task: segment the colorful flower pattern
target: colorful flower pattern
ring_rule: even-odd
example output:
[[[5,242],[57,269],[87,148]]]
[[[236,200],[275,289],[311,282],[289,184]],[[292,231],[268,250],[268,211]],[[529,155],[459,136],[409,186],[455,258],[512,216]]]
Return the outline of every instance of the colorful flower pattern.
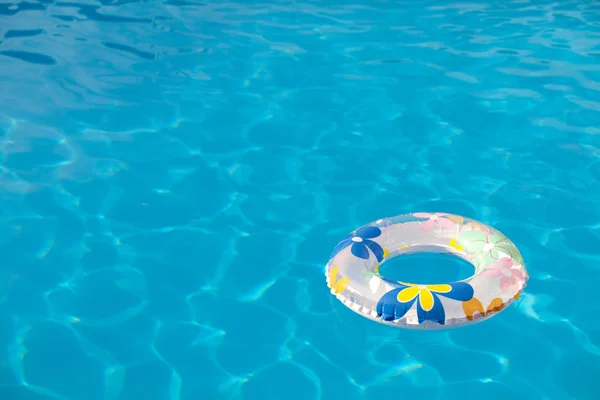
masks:
[[[514,259],[517,255],[514,247],[504,235],[498,232],[488,233],[478,230],[469,230],[461,234],[458,241],[468,254],[470,258],[480,263],[484,266],[491,264],[506,256]]]
[[[508,293],[511,289],[514,291],[518,291],[518,283],[524,279],[524,275],[520,269],[516,268],[513,264],[513,258],[501,258],[500,260],[487,266],[482,273],[482,275],[491,278],[500,278],[499,282],[502,293]]]
[[[445,311],[439,296],[460,301],[467,301],[472,298],[474,291],[472,287],[468,284],[463,282],[454,282],[454,283],[434,285],[419,285],[407,283],[401,283],[397,284],[398,287],[388,292],[382,296],[377,305],[377,315],[386,321],[391,321],[399,319],[405,315],[415,302],[417,303],[417,313],[419,325],[428,320],[444,325],[446,321]]]
[[[333,293],[338,294],[342,293],[348,286],[351,280],[347,277],[343,277],[337,280],[338,269],[337,265],[330,270],[329,281],[329,286]]]
[[[378,261],[374,271],[368,270],[363,271],[364,278],[369,281],[369,287],[373,293],[377,293],[384,283],[388,291],[380,297],[376,305],[376,315],[384,321],[396,321],[406,316],[415,303],[419,325],[429,320],[444,326],[447,322],[444,304],[439,298],[442,297],[462,303],[462,309],[467,320],[472,321],[502,310],[507,303],[499,297],[494,298],[485,310],[479,299],[474,297],[474,289],[468,282],[458,282],[434,285],[422,285],[393,281],[379,275],[378,270],[381,263],[390,253],[373,240],[383,234],[378,226],[367,226],[358,229],[338,243],[333,252],[331,258],[335,257],[342,250],[349,247],[353,256],[367,260],[372,253]],[[419,227],[422,232],[430,231],[436,226],[443,230],[458,226],[462,232],[458,237],[451,238],[448,244],[450,248],[467,255],[477,267],[482,269],[480,276],[496,280],[501,292],[517,299],[521,289],[528,276],[524,269],[523,261],[517,249],[503,234],[481,223],[450,214],[440,213],[414,213],[412,216],[426,221],[420,221]],[[333,267],[329,275],[329,284],[333,293],[338,294],[346,290],[350,282],[349,277],[338,278],[338,267]],[[384,228],[389,226],[379,219],[375,224]],[[405,217],[406,221],[397,223],[411,223],[410,219]]]
[[[450,247],[458,251],[460,251],[464,250],[463,246],[460,244],[458,242],[456,238],[452,238],[449,243]]]
[[[376,257],[378,262],[382,261],[384,257],[384,250],[379,244],[371,239],[377,238],[381,235],[381,231],[378,227],[372,226],[365,227],[362,227],[342,240],[334,249],[330,259],[336,256],[341,251],[351,245],[351,253],[355,256],[362,259],[369,259],[371,252]]]
[[[499,298],[495,298],[491,301],[486,310],[484,308],[481,302],[477,298],[473,297],[473,298],[469,300],[462,303],[463,310],[467,319],[470,321],[472,321],[488,316],[493,313],[501,311],[504,307],[503,301]]]
[[[444,229],[452,227],[456,223],[448,218],[448,214],[442,213],[415,213],[412,215],[418,218],[423,218],[427,219],[425,222],[421,223],[420,228],[423,231],[429,231],[437,225]]]

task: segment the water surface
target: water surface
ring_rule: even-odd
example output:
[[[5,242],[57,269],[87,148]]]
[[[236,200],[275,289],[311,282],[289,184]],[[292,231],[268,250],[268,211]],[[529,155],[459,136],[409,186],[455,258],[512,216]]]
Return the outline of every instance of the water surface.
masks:
[[[524,1],[459,3],[444,1],[286,1],[268,2],[89,0],[82,2],[42,1],[0,2],[0,255],[0,399],[22,400],[375,399],[400,396],[433,399],[596,399],[600,362],[600,308],[597,304],[600,249],[600,7],[596,1]],[[383,217],[418,211],[452,212],[484,221],[508,235],[522,251],[531,276],[525,296],[507,310],[482,324],[441,332],[418,332],[387,328],[350,313],[328,293],[323,268],[335,244],[352,229]],[[435,280],[434,261],[425,257],[427,277]]]

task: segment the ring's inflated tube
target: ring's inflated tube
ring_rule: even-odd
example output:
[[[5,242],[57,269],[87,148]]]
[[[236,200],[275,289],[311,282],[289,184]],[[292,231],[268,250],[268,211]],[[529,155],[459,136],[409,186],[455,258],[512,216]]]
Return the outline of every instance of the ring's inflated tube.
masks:
[[[436,329],[460,326],[482,320],[502,310],[519,297],[525,287],[528,276],[521,254],[510,240],[496,229],[477,221],[456,215],[441,213],[415,213],[379,220],[357,229],[341,241],[335,248],[326,267],[327,282],[332,293],[350,309],[372,320],[399,327],[421,329]],[[395,281],[381,276],[378,271],[383,262],[399,255],[420,252],[451,253],[468,261],[475,267],[475,275],[462,281],[432,284],[415,284]]]

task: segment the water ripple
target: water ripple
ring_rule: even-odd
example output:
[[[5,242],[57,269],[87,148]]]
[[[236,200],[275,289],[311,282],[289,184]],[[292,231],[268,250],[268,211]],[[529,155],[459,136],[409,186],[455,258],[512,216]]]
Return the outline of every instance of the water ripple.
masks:
[[[1,3],[0,184],[4,190],[0,203],[0,343],[7,351],[0,359],[0,398],[112,399],[372,399],[395,393],[413,397],[460,398],[596,399],[594,377],[600,374],[599,310],[595,305],[600,239],[600,129],[599,6],[592,2],[513,1],[504,3],[400,2],[285,1],[260,3],[181,0],[95,0],[76,2],[48,1]],[[470,216],[497,226],[521,248],[532,276],[527,291],[517,304],[485,323],[443,333],[390,330],[355,315],[329,296],[322,267],[335,243],[349,231],[369,221],[419,209],[447,211]]]
[[[44,54],[32,52],[25,51],[9,50],[0,51],[0,55],[2,55],[13,58],[23,61],[35,64],[48,65],[53,65],[58,62],[52,57]]]

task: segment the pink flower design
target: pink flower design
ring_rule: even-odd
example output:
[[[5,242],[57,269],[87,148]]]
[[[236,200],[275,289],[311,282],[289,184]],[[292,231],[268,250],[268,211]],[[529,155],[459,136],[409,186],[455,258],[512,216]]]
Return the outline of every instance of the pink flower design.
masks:
[[[518,282],[524,280],[523,274],[520,269],[513,268],[513,260],[510,258],[503,258],[491,264],[486,267],[482,275],[487,277],[496,278],[500,277],[500,284],[501,290],[505,293],[509,291]]]
[[[443,213],[432,213],[434,214],[426,213],[414,213],[413,215],[418,218],[427,218],[428,220],[422,223],[420,227],[422,231],[428,231],[432,229],[436,224],[444,228],[449,228],[454,225],[453,221],[447,218],[447,214]]]

